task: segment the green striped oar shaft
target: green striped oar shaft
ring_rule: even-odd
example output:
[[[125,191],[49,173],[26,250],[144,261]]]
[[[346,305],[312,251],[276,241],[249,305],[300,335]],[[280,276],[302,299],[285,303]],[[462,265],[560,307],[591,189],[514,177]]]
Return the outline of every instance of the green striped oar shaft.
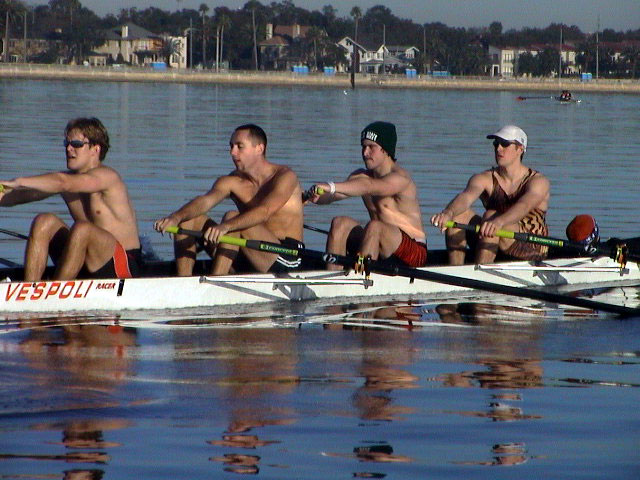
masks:
[[[636,262],[640,261],[640,256],[636,251],[630,253],[623,239],[618,242],[619,245],[606,243],[602,244],[583,244],[550,237],[539,236],[527,233],[515,232],[503,230],[497,230],[496,236],[525,242],[538,244],[556,248],[565,248],[572,249],[591,256],[595,256],[599,255],[609,257],[622,264],[626,263],[626,261],[632,261]],[[450,228],[456,228],[479,233],[480,225],[470,225],[449,221],[445,223],[445,227]]]
[[[279,254],[288,255],[297,257],[300,256],[300,250],[293,248],[286,247],[282,245],[275,243],[256,240],[249,240],[226,235],[222,235],[219,240],[220,243],[223,243],[265,252]],[[179,227],[167,227],[166,232],[174,234],[180,234],[200,238],[204,237],[202,231],[184,229]]]
[[[356,263],[362,261],[365,272],[373,272],[390,276],[400,276],[412,279],[416,279],[481,290],[496,293],[579,307],[627,316],[640,316],[640,310],[623,306],[594,301],[588,299],[526,288],[502,285],[491,282],[461,277],[428,270],[407,267],[393,263],[366,258],[360,259],[355,256],[347,256],[306,249],[291,249],[275,243],[260,241],[253,241],[227,236],[222,236],[220,241],[225,243],[272,253],[281,253],[350,267],[354,267]],[[169,233],[189,235],[200,238],[204,234],[200,231],[188,230],[175,227],[165,229]]]
[[[547,246],[560,248],[565,247],[571,247],[585,250],[585,246],[580,244],[575,244],[559,239],[534,235],[526,233],[508,231],[499,229],[495,234],[497,237],[512,239],[530,243],[535,243]],[[478,233],[480,229],[480,225],[471,225],[458,223],[458,222],[449,221],[445,223],[445,227],[462,229]]]

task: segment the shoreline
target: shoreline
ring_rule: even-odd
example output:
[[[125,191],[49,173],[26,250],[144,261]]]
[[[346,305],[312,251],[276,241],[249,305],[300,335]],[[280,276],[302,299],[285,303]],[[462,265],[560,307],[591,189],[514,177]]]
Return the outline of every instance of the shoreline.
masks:
[[[325,75],[321,73],[315,74],[302,74],[291,72],[257,72],[251,71],[215,72],[179,69],[155,70],[137,67],[95,67],[29,64],[0,64],[0,79],[20,79],[86,81],[188,83],[235,85],[306,86],[351,89],[350,78],[348,74]],[[583,82],[576,78],[559,79],[497,79],[486,77],[440,77],[420,76],[408,78],[403,75],[380,75],[358,74],[356,78],[356,88],[407,88],[424,89],[516,91],[544,91],[557,92],[566,88],[575,93],[590,92],[640,94],[640,79],[600,79]]]

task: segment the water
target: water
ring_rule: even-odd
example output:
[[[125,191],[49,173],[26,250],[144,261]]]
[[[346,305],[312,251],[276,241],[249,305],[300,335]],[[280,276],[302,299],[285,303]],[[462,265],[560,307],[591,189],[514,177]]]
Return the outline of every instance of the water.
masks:
[[[463,299],[345,305],[318,304],[276,309],[205,314],[184,318],[172,311],[152,319],[67,318],[23,319],[0,323],[0,478],[233,478],[242,473],[268,478],[558,478],[637,478],[640,473],[639,445],[640,323],[524,301],[479,295]],[[268,158],[292,166],[306,187],[319,180],[340,180],[361,164],[358,136],[363,125],[379,119],[395,122],[399,135],[397,155],[419,184],[424,219],[440,210],[474,172],[492,165],[492,148],[485,136],[508,122],[521,126],[530,137],[525,163],[545,173],[553,183],[549,224],[553,236],[564,237],[564,228],[574,215],[587,212],[597,219],[604,238],[637,236],[640,97],[609,94],[584,94],[580,105],[566,105],[544,100],[514,101],[522,92],[371,90],[344,91],[334,89],[23,81],[0,81],[0,176],[6,178],[64,168],[62,130],[69,117],[97,115],[110,131],[112,146],[106,161],[120,172],[130,188],[141,227],[161,257],[171,257],[171,242],[152,231],[151,223],[209,187],[214,179],[232,168],[226,143],[234,126],[252,121],[264,127],[269,137]],[[27,233],[31,218],[42,210],[67,215],[61,199],[55,198],[3,210],[3,228]],[[366,219],[361,202],[353,200],[327,207],[309,206],[307,224],[325,228],[336,213]],[[11,237],[1,237],[0,257],[20,263],[24,242]],[[310,248],[323,248],[323,235],[307,231],[305,239]],[[614,298],[639,298],[638,288],[607,292]],[[443,247],[443,237],[428,226],[430,248]],[[225,203],[212,212],[218,216],[231,206]]]

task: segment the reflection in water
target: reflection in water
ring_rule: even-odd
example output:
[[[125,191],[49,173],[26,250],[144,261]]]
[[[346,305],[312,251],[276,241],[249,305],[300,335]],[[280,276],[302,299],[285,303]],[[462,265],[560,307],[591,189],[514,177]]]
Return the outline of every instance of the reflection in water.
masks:
[[[300,379],[296,371],[298,360],[295,338],[295,331],[291,329],[239,329],[237,330],[221,330],[215,339],[219,346],[229,353],[221,360],[221,367],[225,371],[220,382],[223,387],[223,397],[231,407],[227,428],[219,440],[208,440],[208,444],[218,447],[249,449],[256,449],[281,442],[277,440],[262,440],[258,434],[242,434],[264,426],[277,425],[288,425],[295,422],[293,410],[282,406],[280,399],[292,393],[299,383]],[[260,456],[241,453],[232,453],[214,457],[209,460],[224,463],[226,471],[238,474],[258,474],[259,468]]]
[[[119,406],[112,398],[112,393],[131,373],[133,356],[130,351],[136,344],[136,331],[115,325],[82,324],[82,320],[77,318],[77,324],[69,323],[69,319],[61,319],[63,326],[51,326],[51,320],[45,320],[41,328],[36,321],[30,318],[27,322],[28,334],[18,345],[19,351],[35,373],[32,378],[38,388],[32,386],[31,403],[23,403],[21,399],[16,399],[17,404],[9,409],[21,414],[49,412],[94,410]],[[105,440],[105,431],[129,428],[132,422],[126,420],[103,418],[79,418],[69,421],[33,424],[28,428],[33,431],[61,431],[61,442],[46,442],[50,445],[62,446],[70,451],[62,454],[26,454],[18,455],[2,452],[0,459],[25,458],[36,460],[59,461],[66,463],[109,464],[112,457],[107,451],[119,447],[119,443]],[[64,479],[101,479],[105,473],[102,469],[73,469],[63,471]],[[35,403],[35,410],[29,407]]]
[[[223,463],[225,466],[224,470],[231,473],[240,474],[259,474],[259,467],[260,457],[255,455],[235,454],[225,454],[220,457],[211,457],[209,460]]]
[[[496,466],[511,466],[520,465],[526,462],[530,458],[534,458],[528,456],[526,448],[523,443],[506,443],[502,444],[497,444],[492,447],[491,451],[493,455],[492,459],[488,461],[461,461],[453,462],[454,464],[463,465]]]

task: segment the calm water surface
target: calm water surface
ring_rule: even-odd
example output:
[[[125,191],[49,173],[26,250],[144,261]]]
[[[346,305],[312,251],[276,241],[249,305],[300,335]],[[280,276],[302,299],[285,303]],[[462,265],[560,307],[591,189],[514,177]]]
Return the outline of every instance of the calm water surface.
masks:
[[[508,298],[476,296],[342,305],[315,303],[243,312],[160,313],[152,318],[25,318],[0,322],[0,478],[235,478],[243,473],[266,478],[537,478],[631,479],[640,476],[640,359],[640,323]],[[545,100],[514,101],[519,92],[339,90],[306,88],[236,88],[200,85],[0,81],[0,176],[5,178],[63,168],[62,130],[69,117],[97,115],[111,132],[112,147],[106,161],[119,170],[129,185],[142,230],[162,258],[171,257],[170,241],[152,232],[151,223],[210,186],[214,178],[232,169],[227,144],[232,129],[241,123],[254,122],[264,127],[269,137],[269,158],[293,166],[305,187],[319,180],[339,180],[361,165],[358,133],[369,121],[385,119],[398,125],[398,160],[413,172],[420,189],[424,221],[461,189],[470,174],[493,164],[492,148],[485,136],[508,122],[520,125],[530,136],[526,162],[552,180],[551,233],[560,238],[573,215],[590,212],[598,221],[604,238],[638,236],[638,203],[640,96],[584,94],[580,105],[564,105]],[[32,216],[43,210],[67,214],[62,201],[55,198],[3,210],[3,228],[26,233]],[[336,212],[365,220],[362,204],[354,200],[328,207],[309,206],[305,223],[325,227]],[[1,237],[0,257],[20,263],[24,244],[17,239]],[[637,287],[601,293],[598,299],[639,299]],[[324,237],[307,231],[305,240],[311,248],[323,248]],[[428,226],[430,247],[443,247],[442,236]],[[231,206],[227,204],[214,210],[216,216]]]

